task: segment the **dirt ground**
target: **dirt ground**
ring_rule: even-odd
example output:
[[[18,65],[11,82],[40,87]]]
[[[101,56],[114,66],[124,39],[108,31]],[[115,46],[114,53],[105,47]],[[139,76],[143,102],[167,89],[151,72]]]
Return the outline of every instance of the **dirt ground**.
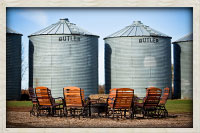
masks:
[[[38,117],[34,116],[30,116],[29,112],[31,108],[9,108],[7,109],[6,126],[8,128],[40,128],[44,127],[49,128],[109,128],[113,127],[122,128],[159,128],[188,128],[192,128],[193,126],[193,122],[192,115],[191,113],[173,114],[169,114],[169,116],[175,116],[177,117],[159,118],[148,118],[142,119],[144,118],[125,119],[121,119],[117,120],[118,119],[104,118],[95,117],[93,118],[82,118],[81,116],[80,121],[78,117],[77,118],[65,117],[50,117],[42,116]]]

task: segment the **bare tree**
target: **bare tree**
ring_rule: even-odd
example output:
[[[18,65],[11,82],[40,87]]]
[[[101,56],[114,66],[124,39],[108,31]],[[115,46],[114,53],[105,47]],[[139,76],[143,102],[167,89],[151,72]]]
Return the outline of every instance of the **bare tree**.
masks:
[[[105,94],[105,85],[99,85],[99,89],[98,90],[99,94]]]
[[[24,81],[26,77],[26,73],[28,70],[28,53],[26,53],[25,47],[26,46],[22,44],[22,48],[21,55],[22,55],[21,60],[21,81]]]

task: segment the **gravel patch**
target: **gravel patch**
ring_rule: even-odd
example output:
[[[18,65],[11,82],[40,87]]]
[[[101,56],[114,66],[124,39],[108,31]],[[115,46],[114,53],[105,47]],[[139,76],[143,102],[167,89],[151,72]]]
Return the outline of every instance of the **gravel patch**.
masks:
[[[163,118],[149,118],[141,119],[143,118],[127,119],[122,119],[116,120],[118,119],[104,118],[97,118],[99,117],[91,118],[83,118],[81,117],[79,121],[79,118],[63,117],[50,117],[42,116],[38,117],[34,116],[30,116],[29,112],[27,112],[7,111],[6,126],[8,128],[60,128],[191,128],[193,127],[193,123],[192,114],[187,113],[181,114],[169,114],[170,116],[175,115],[178,117],[172,118],[173,117]]]

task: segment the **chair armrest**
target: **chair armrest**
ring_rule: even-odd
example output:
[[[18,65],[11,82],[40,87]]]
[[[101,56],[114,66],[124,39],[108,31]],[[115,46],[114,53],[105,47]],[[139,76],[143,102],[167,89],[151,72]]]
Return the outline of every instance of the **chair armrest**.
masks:
[[[111,100],[113,104],[114,102],[116,98],[117,97],[112,97],[114,98],[107,98],[107,104],[109,100]]]
[[[90,99],[91,100],[90,98],[86,98],[88,99],[83,99],[83,103],[85,107],[89,106],[91,103]]]
[[[55,104],[56,103],[56,99],[57,100],[63,101],[60,103],[64,103],[64,98],[62,97],[58,97],[56,98],[52,98]]]
[[[56,98],[52,98],[55,99],[65,99],[62,97],[58,97]]]

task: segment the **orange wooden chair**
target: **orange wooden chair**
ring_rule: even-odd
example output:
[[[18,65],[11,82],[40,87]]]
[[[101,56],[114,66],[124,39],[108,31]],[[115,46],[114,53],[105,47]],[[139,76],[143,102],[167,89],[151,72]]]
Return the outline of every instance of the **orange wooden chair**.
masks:
[[[51,94],[51,91],[46,87],[42,87],[42,86],[40,87],[36,87],[35,90],[37,98],[38,104],[38,115],[36,116],[42,115],[41,112],[43,110],[48,111],[48,115],[50,115],[54,116],[56,114],[56,110],[59,110],[59,116],[61,116],[61,112],[63,109],[63,103],[56,103],[55,99],[61,99],[59,98],[53,98]]]
[[[154,87],[149,87],[151,88],[147,88],[146,99],[145,97],[143,103],[136,103],[135,106],[137,109],[140,109],[143,115],[143,117],[145,116],[149,117],[147,116],[151,116],[153,117],[158,115],[157,112],[157,107],[160,101],[160,98],[162,93],[162,89],[161,89]]]
[[[133,107],[134,90],[129,88],[113,88],[115,89],[111,89],[110,92],[108,100],[108,115],[111,114],[112,114],[112,118],[114,118],[116,114],[118,119],[119,114],[120,116],[121,114],[121,119],[124,113],[124,117],[126,117],[126,113],[129,112],[129,115],[132,119],[133,117]]]
[[[74,117],[77,115],[79,116],[79,120],[81,115],[83,116],[85,112],[87,106],[86,105],[84,101],[84,90],[80,88],[72,86],[68,86],[70,87],[65,87],[63,88],[64,102],[64,107],[65,111],[64,111],[66,116],[68,115],[68,111],[70,111],[70,115]]]
[[[166,108],[165,109],[165,105],[169,96],[170,92],[170,90],[167,86],[165,89],[164,87],[164,91],[159,103],[157,108],[158,110],[158,112],[159,116],[163,117],[167,117],[168,116],[168,112]]]

